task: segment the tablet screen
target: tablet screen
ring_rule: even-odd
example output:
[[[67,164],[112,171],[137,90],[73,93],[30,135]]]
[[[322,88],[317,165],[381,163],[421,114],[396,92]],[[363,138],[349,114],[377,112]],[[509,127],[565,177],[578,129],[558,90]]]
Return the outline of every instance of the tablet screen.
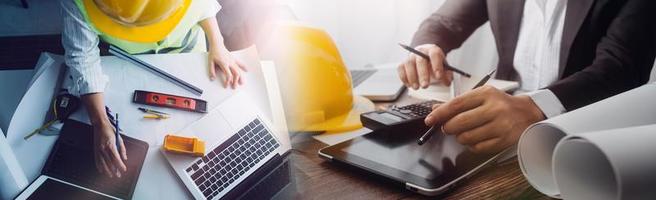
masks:
[[[26,199],[31,200],[42,200],[65,199],[76,199],[99,200],[109,200],[113,199],[106,196],[83,189],[64,183],[51,179],[47,179]]]
[[[343,158],[338,158],[351,162],[355,161],[358,165],[373,168],[367,170],[381,171],[385,171],[377,168],[391,168],[401,172],[394,175],[398,178],[414,180],[421,179],[425,180],[431,185],[441,185],[446,183],[465,174],[495,156],[494,155],[478,154],[472,153],[464,146],[456,142],[455,136],[451,135],[444,135],[438,131],[423,145],[418,145],[417,141],[424,131],[390,132],[373,132],[366,135],[334,146]],[[364,161],[364,163],[357,163],[359,161]]]

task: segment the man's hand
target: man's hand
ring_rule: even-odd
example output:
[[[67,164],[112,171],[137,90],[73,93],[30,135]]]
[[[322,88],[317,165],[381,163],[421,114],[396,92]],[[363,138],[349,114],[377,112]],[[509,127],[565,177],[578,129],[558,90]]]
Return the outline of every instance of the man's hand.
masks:
[[[220,70],[223,76],[223,81],[224,87],[232,87],[234,90],[238,85],[242,85],[243,81],[241,77],[241,71],[247,72],[246,66],[231,56],[224,44],[224,40],[220,32],[217,20],[214,16],[201,21],[199,24],[205,33],[208,44],[209,74],[210,80],[215,80],[217,76],[217,70]]]
[[[80,96],[86,108],[93,128],[93,135],[94,157],[96,168],[99,173],[112,177],[116,176],[121,178],[121,172],[126,172],[127,168],[124,162],[127,158],[126,149],[122,140],[118,141],[120,146],[121,151],[119,153],[116,148],[116,142],[115,130],[109,121],[105,108],[103,93],[93,93]]]
[[[433,44],[424,44],[416,47],[416,49],[426,54],[430,57],[430,61],[414,54],[409,54],[408,59],[398,66],[398,73],[400,78],[406,87],[412,88],[416,90],[420,88],[428,88],[432,78],[433,79],[446,85],[450,85],[453,75],[451,71],[444,69],[444,65],[445,55],[441,48]]]
[[[217,75],[215,71],[220,70],[223,75],[223,81],[224,87],[231,87],[234,89],[239,85],[243,85],[243,80],[241,76],[241,71],[247,71],[245,65],[240,62],[232,57],[229,53],[227,49],[223,48],[211,48],[208,53],[210,77],[211,80],[215,80]]]
[[[101,173],[111,177],[117,176],[116,177],[120,178],[122,174],[126,172],[127,168],[124,162],[127,158],[126,149],[122,140],[121,141],[116,141],[116,137],[114,132],[115,130],[108,122],[103,125],[94,125],[94,156],[97,170]],[[116,147],[117,142],[119,143],[120,147],[120,154]]]
[[[426,117],[425,123],[430,126],[437,124],[442,126],[442,130],[447,134],[457,135],[456,136],[458,142],[469,147],[473,152],[482,153],[489,153],[498,152],[518,142],[520,136],[527,127],[534,123],[545,119],[544,115],[534,102],[527,96],[512,96],[491,86],[483,86],[453,99],[447,103],[434,107],[433,111]]]

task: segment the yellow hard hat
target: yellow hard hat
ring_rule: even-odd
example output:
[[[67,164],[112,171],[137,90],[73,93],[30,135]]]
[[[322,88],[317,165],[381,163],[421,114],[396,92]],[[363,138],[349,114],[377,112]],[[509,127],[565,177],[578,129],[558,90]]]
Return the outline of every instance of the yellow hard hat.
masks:
[[[339,132],[357,129],[362,127],[359,117],[361,113],[374,110],[374,104],[366,98],[353,95],[351,77],[333,41],[325,31],[315,28],[294,24],[283,24],[278,27],[273,41],[279,50],[275,58],[280,80],[281,89],[289,130],[296,132]]]
[[[135,42],[157,42],[163,40],[178,24],[184,15],[192,0],[83,0],[84,7],[91,22],[98,30],[113,37]]]

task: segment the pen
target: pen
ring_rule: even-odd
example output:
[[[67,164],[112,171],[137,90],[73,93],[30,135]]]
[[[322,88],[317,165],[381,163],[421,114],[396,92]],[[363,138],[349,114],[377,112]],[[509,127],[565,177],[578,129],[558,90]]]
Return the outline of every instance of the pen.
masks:
[[[143,118],[148,119],[168,119],[169,117],[168,115],[152,114],[146,114],[148,115],[144,115]]]
[[[115,141],[117,153],[120,155],[121,154],[120,147],[119,143],[121,138],[120,139],[119,128],[119,116],[117,112],[115,115],[115,120],[116,124],[115,131],[116,143]],[[116,170],[118,174],[119,172],[118,167]]]
[[[437,124],[431,126],[431,128],[426,131],[418,140],[418,145],[423,145],[427,140],[431,138],[435,131],[433,130],[436,128]],[[479,81],[472,89],[472,90],[482,86],[488,82],[494,72],[496,72],[496,69],[494,69]]]
[[[145,113],[158,114],[164,115],[168,115],[170,114],[166,113],[150,109],[139,107],[138,109],[143,112]]]
[[[409,46],[399,43],[400,46],[408,51],[417,55],[427,60],[430,60],[430,57],[427,55]],[[471,76],[470,74],[458,69],[453,67],[446,62],[446,59],[444,62],[444,67],[449,70],[453,71],[464,76],[468,78],[472,77]]]

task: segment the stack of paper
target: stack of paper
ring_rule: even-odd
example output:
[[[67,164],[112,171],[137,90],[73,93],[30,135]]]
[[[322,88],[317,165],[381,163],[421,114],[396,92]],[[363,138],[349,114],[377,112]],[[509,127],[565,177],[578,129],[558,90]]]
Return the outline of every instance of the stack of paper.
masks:
[[[656,147],[653,143],[656,142],[656,84],[649,84],[554,118],[537,123],[528,128],[520,139],[518,147],[518,157],[522,171],[531,185],[541,192],[552,197],[568,199],[656,199]]]
[[[454,97],[462,94],[467,91],[471,90],[483,77],[479,76],[473,76],[470,78],[462,77],[454,73],[454,79],[451,86],[446,86],[440,83],[434,82],[431,83],[428,88],[424,89],[414,90],[410,89],[409,95],[415,98],[429,100],[436,100],[442,102],[446,102],[450,100]],[[514,81],[507,81],[495,79],[490,79],[486,84],[494,87],[500,90],[505,91],[511,91],[516,89],[519,87],[519,83]]]

